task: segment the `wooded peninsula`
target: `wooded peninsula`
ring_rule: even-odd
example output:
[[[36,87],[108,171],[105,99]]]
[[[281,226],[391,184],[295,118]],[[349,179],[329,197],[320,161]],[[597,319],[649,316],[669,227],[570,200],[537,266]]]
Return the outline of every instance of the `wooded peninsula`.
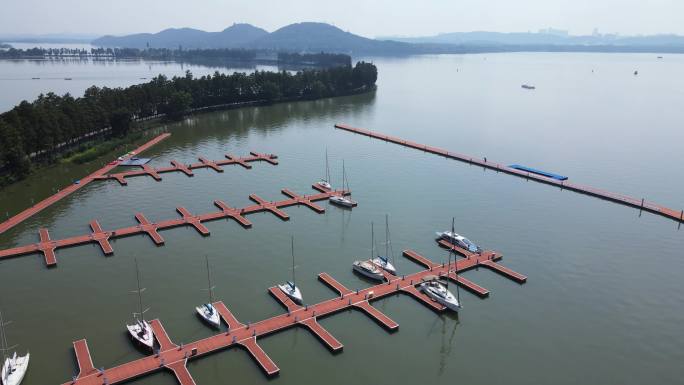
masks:
[[[105,142],[126,136],[135,121],[158,117],[166,119],[177,120],[194,111],[225,108],[246,104],[266,104],[284,101],[307,100],[353,94],[374,90],[377,77],[377,67],[371,63],[359,62],[354,65],[302,70],[295,73],[285,71],[277,72],[257,71],[253,73],[214,74],[196,78],[188,71],[185,76],[169,79],[161,74],[149,82],[124,88],[89,87],[81,98],[67,94],[61,96],[51,93],[41,95],[33,102],[24,101],[11,110],[0,115],[0,186],[21,179],[29,174],[34,163],[49,163],[78,146],[83,146],[84,139],[91,145],[95,142]]]

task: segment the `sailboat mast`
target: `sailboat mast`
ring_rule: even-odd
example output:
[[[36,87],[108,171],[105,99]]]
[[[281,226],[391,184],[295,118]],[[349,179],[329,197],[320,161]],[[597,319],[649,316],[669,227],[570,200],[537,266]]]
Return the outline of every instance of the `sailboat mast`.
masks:
[[[458,269],[456,268],[454,269],[455,273],[456,282],[457,296],[457,300],[460,307],[460,291],[458,283]],[[452,237],[455,232],[455,218],[452,217],[452,230],[451,228],[452,235]],[[456,258],[454,255],[454,261],[456,266]],[[450,254],[451,256],[451,251],[453,251],[453,246],[450,250]]]
[[[210,269],[208,260],[208,256],[205,255],[206,264],[207,272],[208,284],[209,300],[209,304],[212,304],[213,302],[213,288],[211,284]]]
[[[388,251],[389,253],[389,229],[388,220],[388,216],[386,213],[385,217],[386,227],[386,236],[385,249],[386,249],[385,253],[385,257],[388,258],[389,258]]]
[[[296,286],[295,275],[295,266],[294,247],[294,236],[292,236],[291,239],[291,244],[292,264],[292,280],[293,286]]]
[[[7,361],[7,355],[8,347],[4,326],[4,319],[2,315],[2,312],[0,310],[0,349],[2,350],[3,364]],[[4,383],[4,378],[3,381]]]
[[[371,222],[371,261],[374,257],[374,235],[373,222]]]
[[[136,258],[135,260],[136,270],[137,286],[138,290],[137,290],[139,298],[139,312],[140,318],[144,325],[144,316],[143,312],[142,295],[142,290],[140,286],[140,279],[138,263]]]
[[[325,154],[326,158],[326,162],[325,164],[326,170],[325,177],[327,182],[330,183],[330,176],[328,160],[328,152],[327,147],[326,145]]]

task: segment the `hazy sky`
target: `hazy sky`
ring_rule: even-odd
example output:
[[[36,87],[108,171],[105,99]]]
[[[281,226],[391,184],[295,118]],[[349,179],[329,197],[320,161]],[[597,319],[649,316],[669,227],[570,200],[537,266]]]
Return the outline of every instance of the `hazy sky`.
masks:
[[[0,0],[0,34],[29,33],[33,34],[54,33],[126,34],[136,32],[154,32],[171,27],[190,27],[212,31],[220,30],[236,22],[247,22],[271,31],[288,24],[301,21],[319,21],[334,24],[343,29],[369,37],[381,35],[429,35],[444,32],[481,30],[498,31],[535,31],[541,28],[551,27],[570,30],[572,34],[589,34],[595,26],[602,32],[617,32],[624,34],[684,33],[684,0],[413,0],[286,0],[39,0]]]

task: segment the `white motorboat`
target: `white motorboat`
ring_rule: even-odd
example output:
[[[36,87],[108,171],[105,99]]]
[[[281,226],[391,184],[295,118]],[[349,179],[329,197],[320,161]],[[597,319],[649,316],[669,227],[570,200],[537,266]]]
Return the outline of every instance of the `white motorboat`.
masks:
[[[378,255],[377,257],[373,258],[372,262],[384,270],[395,276],[397,275],[397,271],[393,263],[389,260],[390,250],[390,240],[388,220],[388,215],[385,216],[386,228],[385,256]],[[392,260],[394,260],[392,251]]]
[[[380,281],[384,281],[385,278],[380,268],[370,261],[355,261],[353,264],[353,269],[359,273],[369,278]]]
[[[336,195],[329,197],[330,203],[343,207],[348,208],[356,207],[357,203],[351,199],[351,192],[349,189],[345,171],[344,161],[343,160],[342,191],[349,191],[348,196],[340,195]]]
[[[419,287],[421,291],[434,300],[444,306],[453,311],[458,311],[461,307],[459,300],[449,291],[447,286],[436,279],[430,279],[420,284]]]
[[[474,253],[481,253],[482,249],[477,245],[471,241],[467,238],[454,232],[454,228],[453,219],[452,220],[452,231],[437,232],[438,239],[443,239],[451,243],[456,246]]]
[[[328,156],[327,147],[326,148],[325,155],[326,159],[325,168],[325,177],[320,180],[320,181],[316,182],[317,185],[327,190],[331,190],[333,189],[331,184],[330,181],[331,180],[330,176],[328,160]]]
[[[197,314],[206,322],[211,326],[215,328],[220,328],[221,323],[220,316],[218,312],[213,305],[213,292],[214,286],[211,285],[211,281],[210,270],[209,266],[208,257],[205,256],[206,261],[208,284],[209,302],[202,305],[196,307]]]
[[[278,285],[279,289],[297,304],[303,304],[303,298],[300,289],[296,286],[295,275],[294,247],[294,237],[291,238],[292,264],[292,281],[287,281],[286,283]]]
[[[137,288],[134,292],[138,294],[139,300],[139,313],[134,313],[135,321],[134,325],[126,325],[128,331],[133,340],[149,350],[153,350],[154,346],[154,336],[153,331],[148,322],[144,320],[144,315],[149,309],[143,309],[142,298],[142,293],[145,289],[140,287],[140,279],[137,259],[135,260],[136,268]]]
[[[5,385],[19,385],[22,381],[28,368],[30,356],[28,352],[23,356],[18,356],[15,351],[12,356],[8,355],[9,351],[17,346],[8,346],[6,333],[4,327],[6,324],[0,312],[0,350],[2,351],[3,363],[0,373],[0,384]]]

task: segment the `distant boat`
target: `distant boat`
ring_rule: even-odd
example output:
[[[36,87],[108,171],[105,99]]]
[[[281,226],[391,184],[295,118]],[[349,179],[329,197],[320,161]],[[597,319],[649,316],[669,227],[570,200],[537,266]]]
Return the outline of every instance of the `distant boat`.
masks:
[[[663,56],[658,56],[657,59],[663,59]]]
[[[69,77],[65,77],[67,78],[64,78],[64,80],[71,80],[73,79]]]
[[[139,288],[135,291],[139,297],[139,313],[134,313],[135,323],[132,325],[126,325],[129,333],[132,338],[143,347],[153,350],[154,344],[154,335],[150,325],[144,318],[144,313],[150,309],[143,310],[142,297],[142,293],[145,289],[140,287],[140,280],[137,259],[135,261],[136,266],[137,288]]]
[[[325,155],[325,177],[319,181],[318,180],[317,185],[327,190],[332,190],[332,187],[330,183],[330,175],[328,161],[328,155],[327,148],[326,146]]]
[[[396,269],[392,262],[394,262],[393,252],[392,255],[392,261],[390,261],[389,244],[390,246],[390,237],[388,219],[388,215],[385,215],[386,229],[386,233],[385,252],[384,256],[379,255],[372,260],[372,262],[384,270],[395,276],[397,275]]]
[[[330,202],[339,206],[350,208],[354,207],[358,204],[351,199],[351,191],[349,190],[345,172],[344,159],[343,161],[343,174],[342,179],[343,181],[342,190],[345,191],[345,184],[349,193],[348,197],[342,196],[344,195],[339,195],[331,196],[329,199]]]
[[[210,269],[209,266],[208,257],[205,256],[206,261],[207,273],[208,284],[209,302],[202,305],[196,307],[196,311],[201,318],[211,326],[215,328],[220,328],[220,317],[217,311],[213,305],[213,292],[214,286],[211,285]]]
[[[8,354],[10,350],[15,348],[17,346],[8,346],[6,333],[4,327],[9,322],[5,322],[0,311],[0,350],[2,351],[3,363],[0,373],[0,383],[4,385],[19,385],[23,380],[29,364],[30,354],[27,352],[25,356],[18,356],[15,351],[11,356]]]
[[[634,72],[635,77],[637,74],[638,76],[638,72],[636,69]]]
[[[39,77],[32,77],[32,80],[38,80],[41,78]]]
[[[286,283],[278,285],[279,289],[297,304],[303,304],[303,298],[300,289],[296,286],[295,275],[295,270],[294,247],[294,237],[291,238],[292,270],[292,281],[287,281]]]
[[[536,89],[536,87],[531,85],[525,84],[524,83],[521,87],[524,89],[532,90]]]

